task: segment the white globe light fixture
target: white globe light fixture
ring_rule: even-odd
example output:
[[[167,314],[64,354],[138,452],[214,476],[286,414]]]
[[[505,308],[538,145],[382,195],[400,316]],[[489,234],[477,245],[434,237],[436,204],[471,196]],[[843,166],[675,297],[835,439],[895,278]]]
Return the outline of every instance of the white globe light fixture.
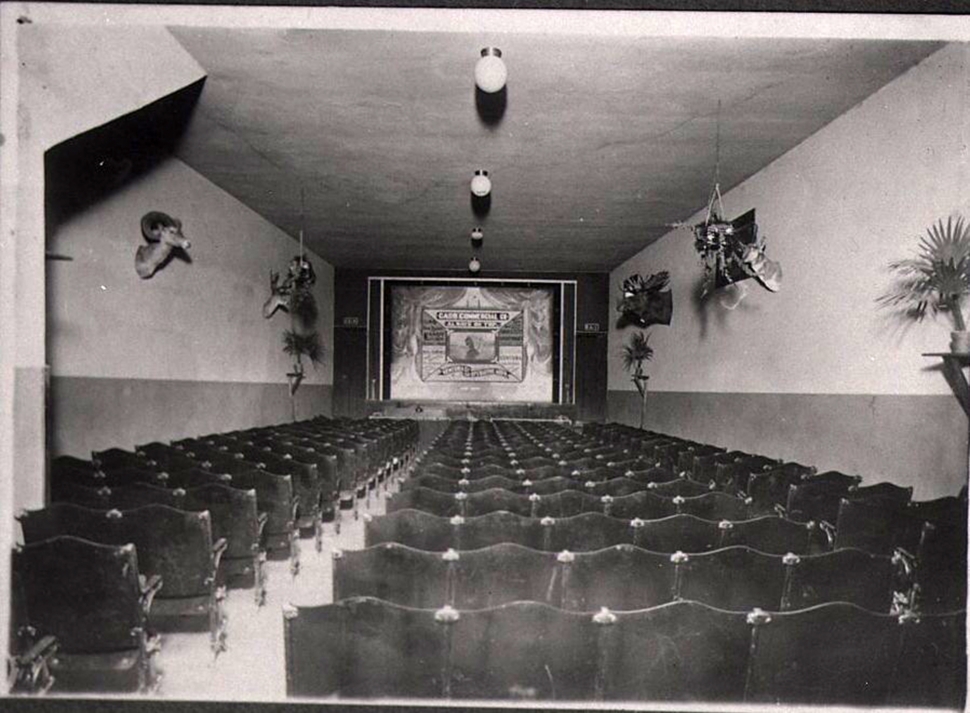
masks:
[[[484,197],[490,193],[491,189],[491,182],[488,176],[488,171],[484,170],[476,170],[471,183],[471,191],[475,196]]]
[[[469,271],[474,274],[478,273],[481,268],[481,263],[477,258],[473,257],[469,262],[468,267]]]
[[[505,87],[507,79],[507,69],[501,57],[503,53],[497,48],[488,47],[481,50],[481,57],[478,61],[475,68],[475,81],[478,88],[487,93],[495,93],[500,91]]]
[[[471,232],[471,239],[474,244],[480,244],[483,239],[483,229],[480,227],[474,227]]]

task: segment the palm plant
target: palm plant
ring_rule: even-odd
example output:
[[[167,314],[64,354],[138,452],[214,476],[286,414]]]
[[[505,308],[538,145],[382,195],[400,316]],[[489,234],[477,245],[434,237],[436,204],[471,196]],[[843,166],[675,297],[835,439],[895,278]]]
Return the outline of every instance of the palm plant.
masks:
[[[643,372],[643,362],[651,360],[654,353],[653,348],[649,346],[649,339],[650,333],[641,330],[633,334],[629,342],[622,347],[622,363],[626,371],[633,371],[632,379],[636,386],[641,398],[640,409],[639,427],[643,430],[645,419],[648,377]]]
[[[896,308],[906,317],[922,322],[928,311],[949,313],[957,331],[967,331],[967,322],[963,313],[965,299],[970,292],[970,225],[961,217],[950,217],[944,223],[941,219],[927,230],[927,234],[920,239],[917,256],[910,259],[895,261],[888,267],[897,274],[897,280],[893,287],[878,299],[884,306]]]
[[[634,333],[629,342],[622,347],[622,362],[625,370],[629,372],[633,369],[634,378],[643,376],[643,362],[652,360],[654,352],[653,348],[649,346],[649,332],[639,331]]]
[[[322,360],[322,349],[317,331],[301,334],[291,330],[285,330],[283,337],[283,352],[293,357],[298,367],[302,366],[301,357],[306,356],[312,363],[317,364]]]

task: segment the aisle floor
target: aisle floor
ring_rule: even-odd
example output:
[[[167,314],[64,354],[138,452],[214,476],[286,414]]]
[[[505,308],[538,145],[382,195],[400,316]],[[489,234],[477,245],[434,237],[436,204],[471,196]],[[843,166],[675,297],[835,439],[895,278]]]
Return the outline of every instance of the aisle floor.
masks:
[[[301,570],[295,578],[290,575],[288,561],[267,562],[268,581],[266,603],[261,608],[255,605],[253,590],[230,590],[225,604],[228,617],[227,650],[215,657],[210,647],[208,633],[183,633],[163,635],[162,649],[158,655],[157,664],[163,675],[157,696],[168,699],[201,699],[255,702],[284,700],[286,696],[282,609],[285,604],[307,605],[332,603],[332,554],[335,549],[352,550],[364,547],[364,512],[376,516],[384,513],[386,496],[383,486],[372,492],[369,509],[362,500],[359,506],[360,518],[355,521],[351,512],[343,512],[340,534],[336,534],[333,523],[326,523],[322,552],[316,552],[312,539],[300,539]],[[397,490],[397,485],[390,485],[391,490]]]

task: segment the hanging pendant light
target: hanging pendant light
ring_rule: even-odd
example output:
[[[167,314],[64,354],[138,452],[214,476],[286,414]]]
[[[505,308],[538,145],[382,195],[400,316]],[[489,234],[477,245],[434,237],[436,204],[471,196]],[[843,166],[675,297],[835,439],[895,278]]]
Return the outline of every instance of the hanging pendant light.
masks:
[[[475,171],[470,187],[472,194],[478,197],[484,197],[490,194],[491,188],[491,182],[488,176],[488,171],[480,169]]]
[[[487,93],[497,93],[505,87],[507,79],[507,69],[502,59],[502,52],[497,48],[488,47],[481,50],[481,57],[475,65],[475,82],[479,89]]]
[[[476,274],[480,271],[481,267],[481,263],[476,257],[472,257],[468,264],[468,268],[471,273]]]

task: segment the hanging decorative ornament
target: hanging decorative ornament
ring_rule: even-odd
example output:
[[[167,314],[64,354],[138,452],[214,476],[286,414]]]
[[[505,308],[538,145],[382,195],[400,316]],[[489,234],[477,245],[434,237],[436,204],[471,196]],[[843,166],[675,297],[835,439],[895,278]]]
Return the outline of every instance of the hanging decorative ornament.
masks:
[[[495,93],[500,91],[505,87],[507,79],[507,69],[502,58],[502,52],[497,48],[488,47],[481,50],[481,57],[475,65],[475,81],[478,88],[487,93]]]
[[[475,171],[470,186],[472,194],[478,197],[484,197],[490,194],[491,188],[491,182],[488,176],[488,171],[480,169]]]
[[[476,227],[472,229],[470,234],[473,245],[477,246],[481,244],[483,240],[483,229],[480,227]]]
[[[709,201],[705,220],[695,225],[678,225],[691,228],[694,234],[694,246],[702,261],[705,276],[703,296],[753,277],[768,290],[775,292],[780,288],[782,276],[780,264],[765,258],[765,242],[759,237],[754,208],[733,221],[725,219],[719,181],[720,143],[720,102],[718,102],[715,175],[714,185]],[[726,309],[735,309],[747,293],[747,289],[733,289],[719,300]]]
[[[476,274],[480,271],[481,267],[481,263],[476,257],[472,257],[468,264],[468,268],[471,273]]]

